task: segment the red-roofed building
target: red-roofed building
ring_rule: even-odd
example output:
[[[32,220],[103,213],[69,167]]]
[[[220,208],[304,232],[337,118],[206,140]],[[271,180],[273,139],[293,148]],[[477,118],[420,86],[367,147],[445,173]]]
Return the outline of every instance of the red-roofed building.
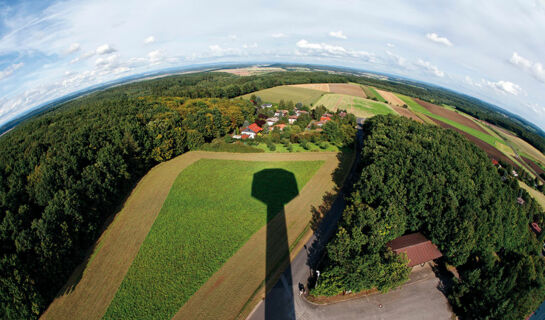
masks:
[[[320,121],[324,123],[328,121],[331,121],[331,118],[328,116],[322,116],[320,119]]]
[[[496,159],[492,159],[491,161],[494,166],[498,166],[499,164],[499,163]]]
[[[241,131],[241,135],[243,139],[249,138],[250,139],[254,139],[257,134],[263,130],[263,129],[256,124],[257,123],[253,123]]]
[[[387,243],[387,246],[393,251],[398,254],[405,253],[409,261],[407,266],[412,267],[442,257],[442,255],[438,248],[429,240],[420,233],[418,232],[399,237]]]
[[[283,131],[286,126],[286,124],[278,124],[273,126],[273,131],[275,127],[276,128],[277,128],[281,131]]]

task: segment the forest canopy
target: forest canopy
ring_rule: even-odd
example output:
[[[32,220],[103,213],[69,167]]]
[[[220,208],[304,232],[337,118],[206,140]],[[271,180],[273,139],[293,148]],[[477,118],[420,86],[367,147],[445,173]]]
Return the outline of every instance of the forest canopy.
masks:
[[[336,295],[345,290],[360,291],[376,288],[384,292],[401,284],[407,279],[408,269],[402,256],[397,256],[385,246],[387,242],[405,234],[420,231],[439,247],[446,262],[457,267],[460,274],[460,280],[455,282],[449,297],[458,315],[464,318],[479,319],[491,318],[520,319],[531,313],[545,298],[545,261],[539,254],[539,240],[529,228],[530,222],[544,223],[544,215],[541,207],[524,191],[519,188],[516,180],[509,178],[503,181],[485,153],[456,132],[390,115],[368,119],[364,125],[365,138],[361,159],[362,173],[349,199],[335,238],[327,245],[327,257],[322,268],[321,280],[312,293],[320,295]],[[526,203],[520,206],[516,201],[520,193]]]

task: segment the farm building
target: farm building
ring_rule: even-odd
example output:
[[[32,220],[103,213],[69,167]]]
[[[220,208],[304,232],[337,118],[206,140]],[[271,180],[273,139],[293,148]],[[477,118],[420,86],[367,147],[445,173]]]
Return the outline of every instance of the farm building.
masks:
[[[272,118],[268,118],[267,117],[266,122],[268,126],[272,126],[277,122],[280,120],[276,117],[270,117]]]
[[[399,237],[387,243],[387,246],[393,251],[398,254],[405,253],[409,261],[407,266],[411,267],[422,264],[441,257],[442,255],[438,248],[429,240],[420,233],[418,232]]]
[[[246,139],[246,138],[250,139],[254,139],[257,134],[263,130],[263,129],[256,124],[257,123],[252,123],[252,124],[245,128],[241,131],[241,135],[242,139]]]
[[[331,118],[328,116],[323,115],[320,119],[321,120],[319,121],[324,123],[328,121],[331,121]]]
[[[298,116],[296,115],[292,115],[294,116],[289,116],[288,120],[289,124],[292,124],[296,122],[298,118]]]

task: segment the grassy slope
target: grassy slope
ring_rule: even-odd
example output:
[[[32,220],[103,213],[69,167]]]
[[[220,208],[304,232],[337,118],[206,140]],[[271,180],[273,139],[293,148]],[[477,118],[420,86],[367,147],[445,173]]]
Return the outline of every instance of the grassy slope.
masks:
[[[309,105],[315,102],[325,93],[322,91],[298,87],[288,86],[279,86],[254,92],[249,94],[243,95],[242,98],[246,99],[250,99],[251,95],[255,94],[261,98],[263,102],[274,103],[278,103],[282,100],[287,101],[291,100],[295,103],[300,102],[305,105]]]
[[[331,110],[336,110],[337,108],[346,109],[357,116],[368,117],[379,114],[397,114],[388,105],[367,99],[341,94],[328,94],[321,97],[314,105],[322,105]]]
[[[267,209],[265,204],[251,196],[252,180],[254,173],[269,168],[279,168],[293,172],[300,191],[324,161],[284,162],[251,162],[207,159],[200,160],[184,170],[177,178],[157,218],[106,313],[105,319],[150,318],[171,318],[176,312],[203,283],[267,221]],[[271,183],[283,183],[283,181],[271,181]]]
[[[372,87],[365,86],[363,87],[365,92],[367,96],[371,98],[373,97],[377,98],[378,101],[385,103],[387,103],[387,101]],[[365,89],[366,87],[367,89],[367,90]],[[370,92],[369,93],[369,94],[366,93]]]

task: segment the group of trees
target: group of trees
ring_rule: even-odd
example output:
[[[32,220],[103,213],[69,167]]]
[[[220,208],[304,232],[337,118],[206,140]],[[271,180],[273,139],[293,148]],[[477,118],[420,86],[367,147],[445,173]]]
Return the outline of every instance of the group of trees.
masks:
[[[54,111],[22,124],[0,139],[0,229],[0,318],[24,319],[37,317],[57,293],[75,267],[82,262],[86,251],[97,237],[106,218],[113,213],[135,182],[157,163],[171,158],[231,131],[253,117],[254,107],[248,102],[240,100],[151,97],[135,98],[109,92],[96,94],[73,101]]]
[[[420,231],[436,244],[443,254],[445,262],[457,267],[461,280],[456,280],[449,297],[457,313],[464,318],[489,318],[520,319],[532,312],[545,298],[545,260],[539,256],[543,235],[538,239],[529,228],[531,221],[543,224],[545,217],[541,207],[524,191],[520,190],[514,178],[502,179],[484,152],[456,132],[414,122],[407,119],[390,115],[371,118],[364,123],[365,138],[361,159],[362,173],[349,199],[336,236],[328,246],[320,281],[314,290],[314,294],[333,295],[345,290],[360,291],[375,288],[384,291],[403,283],[407,279],[408,271],[402,257],[395,255],[386,247],[386,243],[406,233]],[[526,203],[520,206],[516,200],[520,193]]]

